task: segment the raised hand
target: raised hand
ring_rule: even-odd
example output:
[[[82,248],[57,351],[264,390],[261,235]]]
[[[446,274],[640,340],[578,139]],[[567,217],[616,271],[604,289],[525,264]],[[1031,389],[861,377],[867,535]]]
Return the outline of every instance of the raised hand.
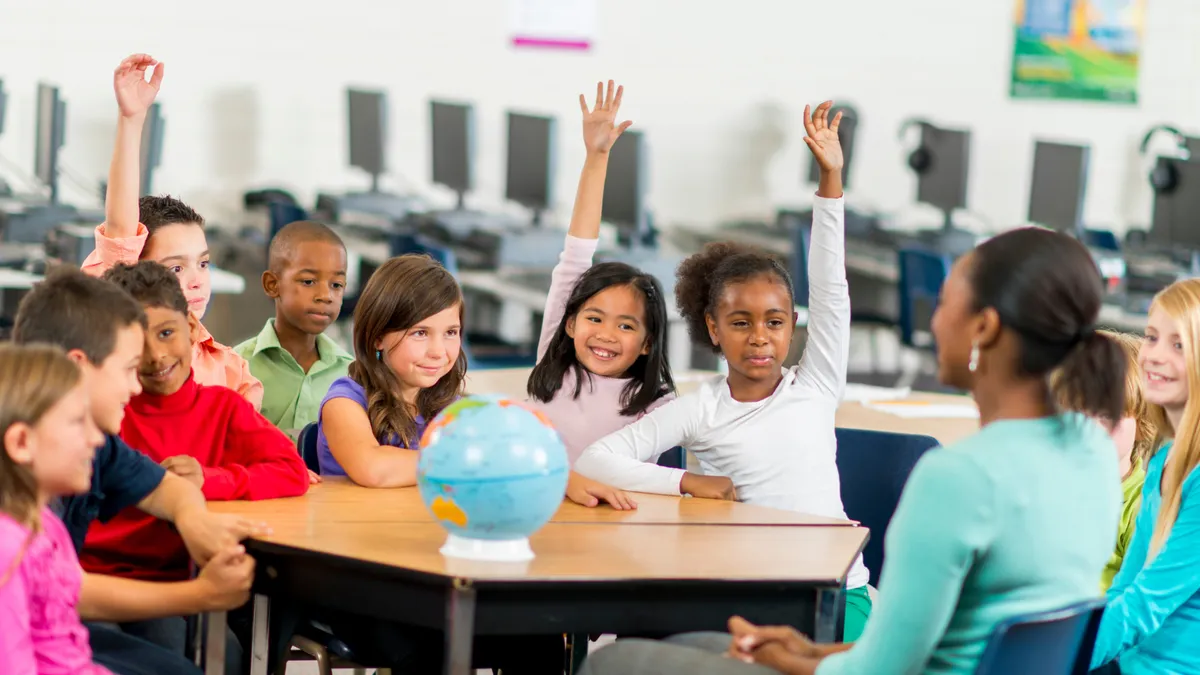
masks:
[[[600,154],[607,153],[622,133],[632,125],[631,121],[622,121],[618,127],[615,123],[623,95],[623,86],[614,88],[614,80],[608,80],[606,93],[604,83],[598,83],[594,109],[589,110],[584,94],[580,94],[579,101],[583,116],[583,135],[587,152]]]
[[[817,161],[822,173],[840,173],[844,164],[844,160],[838,134],[842,113],[838,112],[830,121],[829,114],[833,105],[833,101],[826,101],[818,106],[815,112],[810,112],[810,106],[806,106],[804,112],[804,126],[806,133],[804,140]]]
[[[164,65],[147,54],[135,54],[124,59],[114,72],[113,84],[120,112],[123,117],[134,117],[144,115],[158,94],[164,74]],[[150,80],[146,80],[147,69],[153,69]]]

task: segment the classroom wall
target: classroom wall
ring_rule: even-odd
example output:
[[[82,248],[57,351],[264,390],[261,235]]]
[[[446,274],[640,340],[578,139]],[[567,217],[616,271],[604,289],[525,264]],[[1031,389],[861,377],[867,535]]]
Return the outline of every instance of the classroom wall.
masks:
[[[476,206],[496,205],[503,191],[504,110],[508,107],[560,115],[558,211],[567,215],[583,150],[577,132],[577,93],[590,91],[597,78],[616,78],[628,87],[624,113],[648,134],[652,149],[651,197],[660,224],[769,212],[771,203],[803,199],[800,112],[804,104],[832,96],[855,103],[862,117],[853,178],[857,203],[897,211],[903,222],[919,222],[934,215],[908,206],[915,188],[894,133],[901,119],[916,114],[947,125],[970,125],[974,131],[970,200],[974,209],[996,225],[1020,223],[1025,211],[1034,136],[1092,143],[1094,164],[1085,215],[1091,224],[1123,230],[1128,223],[1146,223],[1150,201],[1135,147],[1143,129],[1164,120],[1200,132],[1200,65],[1194,36],[1200,33],[1200,5],[1193,0],[1152,0],[1149,4],[1139,106],[1013,101],[1006,95],[1012,55],[1012,0],[745,0],[736,4],[711,0],[600,0],[597,46],[587,54],[515,50],[508,45],[508,1],[490,0],[292,2],[212,0],[201,4],[165,1],[143,6],[106,0],[0,1],[0,73],[12,97],[0,154],[26,171],[32,171],[34,92],[39,78],[61,85],[69,105],[69,124],[63,162],[71,173],[92,182],[104,176],[116,114],[110,86],[112,68],[129,52],[146,51],[167,63],[167,79],[160,97],[167,120],[166,156],[155,187],[191,200],[212,220],[233,219],[245,187],[281,183],[309,200],[318,188],[365,188],[366,177],[347,167],[343,88],[348,84],[384,87],[391,93],[390,185],[428,188],[427,100],[431,95],[474,101],[479,119]],[[78,201],[95,196],[65,179],[63,194]]]

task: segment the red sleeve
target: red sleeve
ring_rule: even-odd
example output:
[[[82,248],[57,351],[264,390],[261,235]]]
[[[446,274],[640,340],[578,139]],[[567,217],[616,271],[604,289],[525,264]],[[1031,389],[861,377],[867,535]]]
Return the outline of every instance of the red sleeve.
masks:
[[[298,496],[307,493],[309,482],[307,470],[294,443],[252,407],[245,399],[227,388],[233,409],[219,466],[204,468],[203,493],[208,500],[255,500]]]

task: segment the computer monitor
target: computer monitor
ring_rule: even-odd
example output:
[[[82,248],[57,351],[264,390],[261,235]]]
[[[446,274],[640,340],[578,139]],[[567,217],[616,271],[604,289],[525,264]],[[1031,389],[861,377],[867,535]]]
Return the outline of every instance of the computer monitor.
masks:
[[[1185,146],[1191,159],[1200,159],[1200,137],[1185,136],[1184,140]]]
[[[58,203],[58,159],[59,151],[65,141],[66,106],[64,101],[60,98],[58,88],[41,82],[38,87],[35,156],[35,172],[38,179],[50,189],[50,203]]]
[[[1157,193],[1154,200],[1152,222],[1148,240],[1160,248],[1182,248],[1200,252],[1200,160],[1184,160],[1159,157],[1157,161],[1160,166],[1167,162],[1173,164],[1176,174],[1176,184],[1172,190]]]
[[[542,212],[551,207],[554,175],[554,153],[555,118],[508,112],[507,128],[506,198],[529,208],[533,211],[533,223],[539,224]]]
[[[618,240],[621,245],[629,247],[636,245],[645,232],[646,222],[645,201],[647,165],[647,153],[644,135],[637,131],[625,131],[610,150],[608,171],[602,206],[602,218],[618,227]]]
[[[349,148],[350,164],[367,172],[371,177],[371,192],[379,192],[379,178],[386,170],[385,154],[387,142],[387,103],[386,94],[382,92],[353,89],[347,89]]]
[[[1028,212],[1028,220],[1033,223],[1072,235],[1079,235],[1083,228],[1082,215],[1086,189],[1090,151],[1088,146],[1039,141],[1035,145]]]
[[[839,138],[843,153],[844,163],[842,173],[843,186],[849,189],[855,137],[858,121],[858,113],[851,107],[839,107],[834,109],[834,114],[839,111],[843,113],[843,117],[839,127]],[[808,183],[813,184],[819,183],[819,166],[815,159],[810,156],[809,160]],[[805,150],[806,154],[812,155]]]
[[[145,196],[151,194],[153,190],[153,175],[156,169],[161,165],[164,134],[164,120],[161,113],[161,104],[156,102],[150,105],[143,128],[140,151],[141,185],[141,195]]]
[[[2,135],[4,131],[7,100],[7,94],[4,88],[4,84],[2,79],[0,79],[0,135]]]
[[[474,114],[471,105],[430,101],[432,178],[433,182],[454,189],[458,194],[458,207],[460,211],[464,206],[464,194],[473,188],[472,173]]]
[[[970,131],[943,129],[926,124],[921,127],[921,147],[928,153],[929,167],[918,175],[917,201],[939,208],[946,214],[945,224],[948,228],[951,224],[951,215],[954,210],[966,208],[969,160]]]

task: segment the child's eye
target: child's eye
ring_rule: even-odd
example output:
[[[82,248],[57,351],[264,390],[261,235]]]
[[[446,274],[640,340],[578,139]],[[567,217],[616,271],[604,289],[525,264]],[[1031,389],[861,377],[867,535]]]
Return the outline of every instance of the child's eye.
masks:
[[[159,336],[160,339],[165,339],[170,337],[175,331],[168,329],[166,330],[160,331]]]
[[[769,327],[776,328],[781,327],[784,323],[783,321],[776,319],[772,320],[768,322]]]
[[[456,328],[447,331],[447,335],[451,337],[455,337],[459,336],[460,332],[460,329]]]
[[[199,263],[200,268],[203,269],[208,269],[210,266],[211,262],[207,260],[204,260]]]
[[[172,273],[176,274],[180,274],[182,271],[182,266],[176,265],[169,267],[169,269]]]
[[[596,323],[597,324],[601,322],[599,318],[594,316],[592,317],[587,317],[587,319],[586,320],[592,323]]]
[[[428,333],[424,330],[417,330],[410,333],[410,335],[420,338],[425,337]]]
[[[333,282],[331,285],[333,289],[338,290],[339,290],[343,289],[345,285],[343,283],[339,282]]]
[[[732,326],[739,328],[743,328],[748,326],[748,322],[744,321],[735,321]]]
[[[626,323],[627,324],[622,324],[619,326],[622,330],[631,331],[635,330],[634,326],[631,325]]]
[[[302,279],[301,278],[300,283],[305,286],[310,286],[314,284],[314,280],[310,279]]]

